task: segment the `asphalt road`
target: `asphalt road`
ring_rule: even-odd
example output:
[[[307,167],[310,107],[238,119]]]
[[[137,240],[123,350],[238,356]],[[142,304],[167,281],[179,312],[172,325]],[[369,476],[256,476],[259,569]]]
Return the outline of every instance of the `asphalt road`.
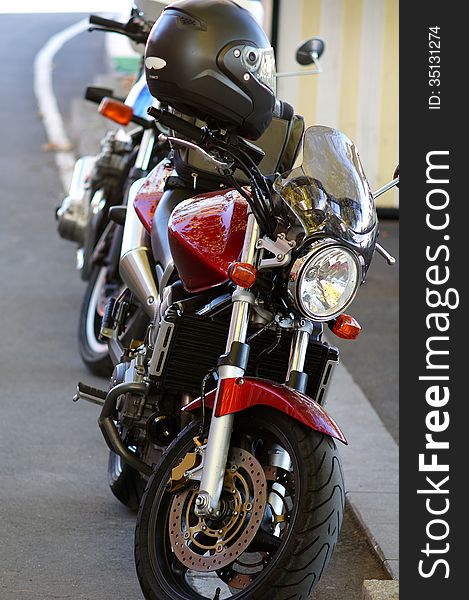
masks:
[[[79,359],[76,340],[77,316],[84,288],[75,270],[73,245],[58,238],[53,212],[63,195],[52,154],[42,151],[46,139],[33,94],[33,63],[35,54],[50,36],[80,18],[76,15],[1,16],[0,21],[2,85],[0,89],[0,129],[2,133],[0,211],[0,308],[2,340],[0,362],[0,600],[44,600],[66,598],[77,600],[137,600],[141,596],[133,565],[134,517],[113,499],[106,482],[107,450],[96,425],[97,409],[91,405],[71,403],[76,382],[81,379],[96,385],[106,385],[86,372]],[[347,512],[342,536],[330,568],[313,597],[317,600],[359,600],[362,579],[385,576],[351,515]],[[63,107],[80,92],[94,70],[102,66],[101,43],[83,34],[62,51],[56,62],[66,68],[55,73],[55,80]]]

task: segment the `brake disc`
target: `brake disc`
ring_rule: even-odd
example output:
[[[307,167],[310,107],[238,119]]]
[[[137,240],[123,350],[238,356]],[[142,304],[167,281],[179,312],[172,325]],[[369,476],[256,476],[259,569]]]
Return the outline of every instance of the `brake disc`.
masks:
[[[217,570],[217,575],[229,586],[232,591],[237,590],[245,589],[255,578],[269,563],[272,557],[269,551],[258,551],[247,555],[242,556],[232,563],[224,568]],[[284,496],[280,493],[273,489],[272,484],[281,482],[291,486],[293,483],[293,474],[283,470],[275,466],[268,465],[263,467],[264,472],[268,487],[268,492],[276,494],[281,499],[283,504],[285,501]],[[273,510],[270,516],[271,522],[271,527],[275,528],[277,524],[285,522],[285,514],[276,514]],[[288,512],[288,507],[284,504],[285,511]],[[269,503],[270,495],[267,500]]]
[[[215,519],[211,517],[200,517],[195,514],[195,503],[199,489],[199,482],[175,494],[172,502],[169,524],[169,533],[173,552],[184,566],[194,571],[208,572],[220,569],[233,562],[247,549],[258,531],[265,509],[267,497],[267,487],[266,478],[263,468],[254,456],[244,449],[232,448],[229,454],[220,505],[220,517]]]

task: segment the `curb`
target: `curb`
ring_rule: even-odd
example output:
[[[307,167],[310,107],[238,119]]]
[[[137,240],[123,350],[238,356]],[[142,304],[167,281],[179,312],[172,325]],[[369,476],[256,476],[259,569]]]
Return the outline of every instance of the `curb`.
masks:
[[[384,568],[392,579],[399,580],[399,451],[398,446],[386,429],[365,395],[344,366],[340,365],[336,370],[329,394],[328,410],[343,430],[349,442],[348,446],[340,448],[343,461],[347,500]]]

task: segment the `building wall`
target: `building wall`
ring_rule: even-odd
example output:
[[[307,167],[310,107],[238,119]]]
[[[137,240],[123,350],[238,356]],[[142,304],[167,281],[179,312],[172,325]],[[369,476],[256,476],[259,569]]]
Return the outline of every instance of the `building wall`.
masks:
[[[376,189],[391,179],[398,157],[398,0],[280,0],[279,43],[277,53],[277,68],[279,72],[301,69],[295,61],[296,48],[306,38],[319,35],[325,42],[326,48],[321,61],[324,73],[317,75],[278,79],[278,96],[289,102],[304,116],[308,125],[319,124],[335,127],[344,132],[356,143],[372,189]],[[397,191],[390,191],[379,199],[380,206],[398,206]]]

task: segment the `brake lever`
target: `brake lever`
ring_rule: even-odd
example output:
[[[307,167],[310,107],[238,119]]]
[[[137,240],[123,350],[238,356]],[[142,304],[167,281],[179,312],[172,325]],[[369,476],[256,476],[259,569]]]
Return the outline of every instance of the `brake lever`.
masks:
[[[233,165],[233,161],[229,162],[220,161],[207,152],[202,148],[194,143],[184,139],[178,138],[161,134],[158,136],[158,140],[162,142],[168,141],[174,144],[189,148],[194,150],[200,153],[208,162],[212,164],[217,168],[223,171],[231,169]]]
[[[88,27],[88,32],[99,31],[108,31],[110,30],[101,27],[91,26]]]
[[[135,32],[135,33],[130,32],[123,29],[113,29],[105,27],[90,26],[88,29],[88,32],[99,31],[101,32],[112,33],[123,35],[131,39],[136,43],[146,43],[147,35],[148,34]]]
[[[113,29],[101,27],[93,26],[88,27],[88,32],[98,31],[111,33],[115,33],[123,35],[127,35],[123,30]]]

